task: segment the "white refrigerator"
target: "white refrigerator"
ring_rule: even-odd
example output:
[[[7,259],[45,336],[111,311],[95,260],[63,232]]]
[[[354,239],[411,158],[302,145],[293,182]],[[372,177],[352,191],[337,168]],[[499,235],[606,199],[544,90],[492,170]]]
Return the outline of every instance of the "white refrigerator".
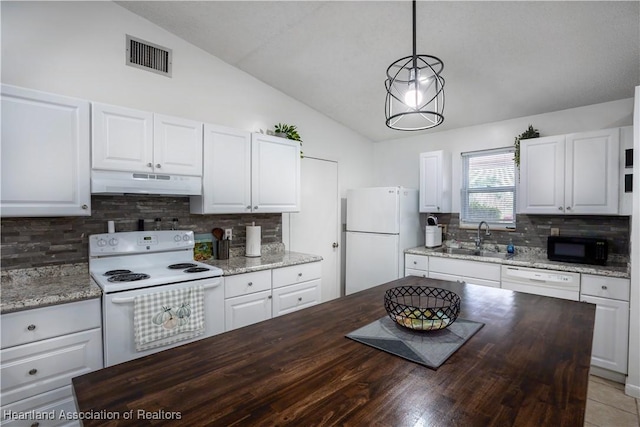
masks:
[[[399,187],[377,187],[347,190],[346,259],[345,295],[348,295],[404,276],[404,250],[424,244],[424,234],[421,230],[420,222],[418,190]]]

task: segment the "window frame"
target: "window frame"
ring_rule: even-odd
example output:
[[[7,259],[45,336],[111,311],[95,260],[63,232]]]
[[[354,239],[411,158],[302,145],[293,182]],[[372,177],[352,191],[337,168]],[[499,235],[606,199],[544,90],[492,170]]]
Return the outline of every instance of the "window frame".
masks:
[[[509,153],[513,156],[516,149],[512,146],[498,148],[488,149],[465,152],[461,152],[461,168],[462,172],[460,192],[460,207],[459,228],[464,229],[476,228],[481,221],[486,221],[492,230],[515,230],[516,226],[517,200],[517,194],[518,170],[514,160],[514,182],[513,186],[490,187],[481,189],[469,189],[469,158],[494,155],[505,153]],[[503,193],[506,192],[513,192],[513,210],[512,221],[501,221],[497,222],[489,219],[484,219],[469,221],[467,215],[469,208],[468,204],[470,195],[480,193]]]

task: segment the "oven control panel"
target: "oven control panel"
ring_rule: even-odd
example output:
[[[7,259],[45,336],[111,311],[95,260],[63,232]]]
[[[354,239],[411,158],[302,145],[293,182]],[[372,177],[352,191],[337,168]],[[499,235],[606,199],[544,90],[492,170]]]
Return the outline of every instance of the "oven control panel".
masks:
[[[193,231],[183,230],[161,230],[157,231],[143,231],[97,234],[89,236],[89,256],[103,256],[154,252],[159,252],[171,250],[192,250],[195,244]]]

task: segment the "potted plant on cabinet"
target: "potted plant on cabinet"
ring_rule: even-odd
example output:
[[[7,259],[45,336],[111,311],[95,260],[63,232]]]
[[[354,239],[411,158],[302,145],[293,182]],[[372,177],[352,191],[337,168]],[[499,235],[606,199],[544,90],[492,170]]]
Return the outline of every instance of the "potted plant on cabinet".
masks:
[[[532,125],[529,125],[528,129],[524,132],[515,138],[514,147],[515,145],[514,159],[515,165],[519,170],[520,162],[520,141],[523,139],[537,138],[541,135],[537,129],[534,129]]]
[[[302,141],[300,136],[295,125],[290,125],[279,123],[275,127],[274,133],[276,137],[277,136],[297,141],[302,145]],[[300,155],[303,158],[303,154],[301,150]]]

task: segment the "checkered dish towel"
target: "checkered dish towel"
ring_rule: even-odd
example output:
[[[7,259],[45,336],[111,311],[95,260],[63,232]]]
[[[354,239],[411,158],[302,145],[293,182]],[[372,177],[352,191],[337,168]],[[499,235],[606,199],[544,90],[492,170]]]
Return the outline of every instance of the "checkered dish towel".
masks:
[[[134,331],[136,347],[136,351],[141,351],[189,339],[204,333],[204,289],[202,285],[196,287],[177,289],[151,294],[139,295],[134,298]]]

